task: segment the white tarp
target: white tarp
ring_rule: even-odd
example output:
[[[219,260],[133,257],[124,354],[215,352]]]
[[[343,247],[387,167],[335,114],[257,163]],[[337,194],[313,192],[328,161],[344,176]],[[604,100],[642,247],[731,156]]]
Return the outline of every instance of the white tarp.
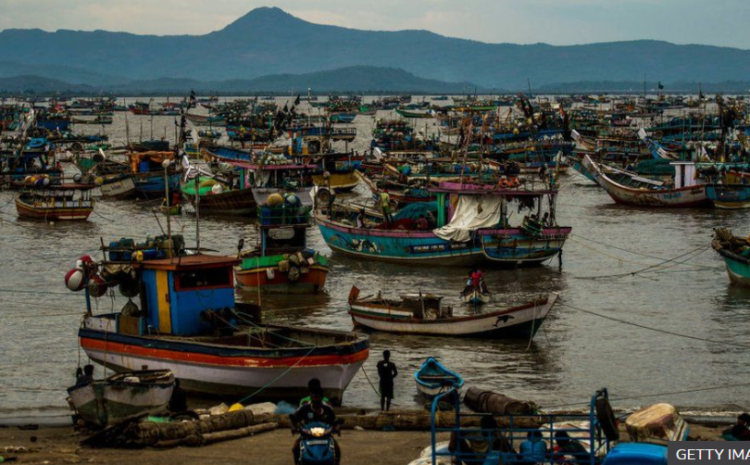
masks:
[[[498,196],[463,195],[465,196],[460,196],[452,220],[446,225],[433,231],[437,236],[445,240],[451,240],[457,242],[465,242],[469,240],[472,231],[481,228],[488,228],[497,225],[499,221],[502,198]]]

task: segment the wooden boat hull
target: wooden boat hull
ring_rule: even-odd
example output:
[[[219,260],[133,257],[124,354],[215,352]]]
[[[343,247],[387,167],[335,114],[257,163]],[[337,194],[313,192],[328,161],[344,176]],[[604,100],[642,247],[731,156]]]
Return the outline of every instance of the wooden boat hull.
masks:
[[[449,370],[432,357],[429,357],[414,374],[417,391],[426,401],[430,401],[439,395],[454,389],[456,395],[459,394],[464,382],[463,378],[458,374]]]
[[[200,197],[200,214],[215,214],[219,215],[223,214],[232,215],[252,215],[256,213],[257,205],[252,189],[244,189],[240,190],[227,191],[220,194],[216,194],[204,195]],[[195,197],[187,195],[192,205],[195,206]]]
[[[134,181],[138,194],[144,197],[149,198],[163,197],[165,194],[165,179],[163,173],[155,172],[153,173],[140,173],[135,176]],[[178,190],[180,186],[180,174],[176,173],[168,176],[168,187],[170,191]]]
[[[718,209],[734,210],[750,208],[750,186],[742,185],[707,185],[706,192],[708,198],[713,204]]]
[[[746,287],[750,287],[750,260],[747,259],[729,251],[721,249],[718,252],[724,260],[727,272],[731,283]]]
[[[550,260],[559,254],[572,230],[570,227],[555,227],[553,228],[545,228],[539,236],[528,236],[521,238],[492,231],[480,231],[479,236],[482,246],[482,251],[486,259],[495,263],[508,266],[519,266],[541,264]]]
[[[492,301],[492,293],[483,293],[476,289],[474,289],[469,293],[461,295],[461,301],[467,304],[481,305]]]
[[[546,298],[513,308],[475,315],[442,319],[427,320],[414,318],[411,312],[380,306],[375,306],[356,301],[350,303],[349,313],[355,325],[375,330],[405,334],[501,339],[530,338],[535,335],[557,300],[557,294],[552,294]]]
[[[326,180],[321,173],[321,175],[312,175],[313,183],[320,188],[327,188],[330,182],[330,187],[337,193],[344,193],[352,191],[359,183],[359,178],[353,170],[351,173],[332,173],[329,180]]]
[[[21,218],[51,221],[86,221],[93,211],[94,200],[90,200],[90,206],[70,207],[47,206],[40,204],[31,204],[21,199],[21,196],[17,196],[15,200],[18,216]]]
[[[152,372],[134,372],[130,375],[140,379],[136,382],[132,382],[119,375],[112,376],[108,380],[98,381],[80,386],[74,386],[68,390],[70,403],[78,414],[88,423],[102,428],[115,425],[142,415],[152,414],[166,411],[174,388],[174,375],[168,371],[164,371],[162,376],[156,382],[140,381]],[[154,376],[160,376],[157,371]]]
[[[272,266],[260,266],[256,268],[249,269],[235,268],[235,277],[239,286],[250,288],[254,288],[261,287],[264,292],[274,293],[293,294],[318,293],[324,288],[328,272],[328,266],[314,265],[309,268],[309,272],[301,275],[298,281],[292,282],[288,279],[288,275],[279,271],[276,264]]]
[[[114,321],[90,316],[79,331],[80,344],[90,359],[115,371],[128,371],[134,367],[156,370],[166,369],[172,371],[185,390],[203,395],[241,398],[261,390],[257,398],[297,400],[307,394],[307,384],[312,377],[320,379],[326,397],[337,403],[369,354],[369,340],[365,337],[358,337],[348,342],[310,347],[266,348],[243,346],[231,346],[200,342],[192,338],[126,335],[115,332]],[[294,331],[322,333],[319,337],[343,334],[335,331],[298,329]],[[253,327],[245,327],[242,331],[253,331]]]
[[[102,197],[117,200],[125,200],[133,198],[137,195],[137,190],[132,176],[122,177],[118,179],[110,181],[105,180],[104,184],[100,186]]]
[[[493,264],[499,266],[516,266],[539,265],[549,260],[558,254],[565,239],[534,238],[519,228],[498,230],[480,230],[474,241],[462,242],[453,242],[439,238],[431,231],[369,229],[348,227],[319,217],[317,221],[323,238],[331,249],[353,257],[398,263],[446,266],[467,266],[483,264]],[[558,232],[566,237],[572,228],[556,228],[551,230],[545,229],[545,233],[552,235]],[[496,247],[497,240],[503,247]],[[502,238],[496,240],[492,237]]]
[[[596,181],[610,196],[616,203],[625,205],[655,208],[685,208],[710,206],[705,186],[701,185],[680,188],[650,189],[640,189],[630,188],[613,181],[600,169],[599,165],[595,163],[587,156],[584,161],[584,165],[591,171]]]

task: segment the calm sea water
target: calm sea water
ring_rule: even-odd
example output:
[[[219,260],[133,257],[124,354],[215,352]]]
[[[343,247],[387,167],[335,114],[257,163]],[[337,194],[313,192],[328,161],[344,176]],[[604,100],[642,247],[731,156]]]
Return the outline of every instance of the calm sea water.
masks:
[[[572,226],[574,235],[566,245],[561,273],[556,260],[549,266],[535,269],[486,270],[488,283],[498,300],[489,309],[524,302],[551,291],[561,293],[561,300],[533,341],[494,341],[371,334],[372,353],[364,368],[376,383],[375,365],[383,349],[390,349],[400,372],[396,382],[395,403],[402,408],[416,405],[413,372],[426,357],[434,355],[466,377],[467,385],[477,385],[549,407],[584,406],[595,389],[607,386],[617,406],[632,407],[662,400],[684,407],[734,409],[750,404],[748,349],[750,341],[750,292],[730,286],[720,258],[709,247],[713,226],[732,226],[740,234],[750,233],[750,213],[707,210],[655,211],[621,207],[583,177],[571,173],[564,180],[559,202],[559,223]],[[159,234],[159,227],[149,207],[131,202],[100,201],[88,223],[50,224],[18,220],[11,192],[0,192],[0,365],[0,419],[63,418],[67,413],[65,389],[72,383],[76,366],[87,362],[78,348],[76,334],[84,308],[83,296],[66,290],[62,279],[77,257],[85,253],[97,256],[100,241]],[[315,227],[309,233],[311,245],[330,256],[332,265],[325,293],[315,296],[262,296],[266,322],[351,330],[345,298],[354,283],[365,292],[380,291],[392,296],[417,290],[442,294],[457,311],[463,309],[458,298],[466,268],[421,268],[355,260],[329,251]],[[205,218],[201,221],[202,245],[226,254],[234,253],[239,237],[252,245],[258,237],[249,219]],[[346,391],[345,404],[373,408],[379,400],[361,372]],[[368,145],[374,118],[359,116],[355,122],[361,136],[349,147],[363,151]],[[151,118],[127,115],[132,139],[138,138],[142,122],[145,139],[150,136]],[[154,117],[154,136],[173,138],[174,117]],[[178,217],[172,225],[192,242],[195,233],[194,216]],[[106,127],[114,142],[125,140],[125,114],[117,113],[114,126]],[[604,318],[605,316],[652,328],[726,343],[722,344],[679,337]],[[125,301],[99,300],[97,311],[119,309]],[[632,273],[682,255],[679,259],[632,277]],[[258,301],[258,293],[237,291],[240,300]],[[354,194],[365,199],[369,193],[359,188]],[[725,388],[687,393],[682,392],[721,386]],[[100,129],[86,126],[77,129],[91,133]]]

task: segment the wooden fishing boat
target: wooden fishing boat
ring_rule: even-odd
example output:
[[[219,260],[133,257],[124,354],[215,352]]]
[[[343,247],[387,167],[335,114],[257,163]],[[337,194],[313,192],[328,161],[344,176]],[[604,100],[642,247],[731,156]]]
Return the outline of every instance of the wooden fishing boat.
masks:
[[[261,288],[264,292],[279,293],[318,293],[324,288],[329,268],[327,259],[307,246],[307,229],[310,225],[310,217],[309,208],[292,205],[282,204],[274,208],[263,206],[259,216],[260,242],[257,248],[241,255],[242,263],[234,269],[238,285],[249,288]]]
[[[138,194],[146,198],[152,198],[164,196],[166,191],[172,192],[179,189],[180,185],[180,174],[177,170],[177,166],[173,163],[168,167],[165,175],[165,170],[162,165],[166,160],[173,160],[174,156],[174,152],[161,151],[147,151],[143,152],[131,152],[127,154],[129,158],[132,169],[135,174],[134,181]]]
[[[405,118],[424,119],[434,118],[434,114],[431,110],[423,111],[412,111],[401,109],[395,109],[396,113]]]
[[[448,369],[433,357],[429,357],[420,367],[415,373],[414,376],[418,393],[428,402],[440,394],[454,389],[457,395],[465,383],[461,375]]]
[[[473,288],[468,291],[461,294],[461,301],[467,304],[478,305],[489,303],[492,301],[492,294],[489,292],[483,292],[479,289],[475,288]]]
[[[616,203],[627,205],[657,208],[681,208],[711,206],[706,193],[706,186],[696,179],[696,167],[694,162],[672,162],[676,173],[673,185],[643,177],[631,172],[611,167],[605,167],[593,161],[589,156],[585,156],[584,165],[592,174],[597,183],[605,190]]]
[[[91,197],[90,192],[95,186],[91,185],[71,184],[63,184],[44,187],[33,187],[18,194],[15,199],[18,216],[22,218],[52,221],[86,221],[93,211],[95,202]]]
[[[381,181],[379,182],[364,173],[357,171],[356,173],[360,180],[365,183],[372,193],[376,198],[382,192],[388,193],[391,200],[395,203],[397,209],[405,205],[421,202],[431,202],[436,200],[436,196],[426,189],[417,185],[413,186],[400,184],[395,180],[392,181],[381,176]]]
[[[519,338],[528,339],[534,336],[549,313],[557,298],[557,294],[551,294],[547,297],[515,307],[483,313],[472,314],[464,316],[454,316],[452,308],[442,305],[442,297],[430,294],[409,294],[401,296],[399,300],[385,299],[380,295],[360,298],[358,287],[353,287],[349,295],[350,314],[355,326],[361,326],[375,330],[407,334],[503,339],[508,338]]]
[[[129,371],[115,374],[104,380],[95,381],[87,384],[77,385],[68,389],[69,403],[78,415],[89,424],[102,428],[113,426],[144,415],[166,412],[174,387],[174,376],[170,370],[156,370],[154,371]]]
[[[164,200],[160,206],[160,209],[163,214],[171,216],[180,215],[182,212],[182,205],[179,204],[175,205],[170,205]]]
[[[734,236],[731,230],[724,228],[717,228],[714,232],[714,238],[712,242],[712,246],[724,260],[728,275],[731,283],[747,287],[750,287],[750,242],[745,238]]]
[[[396,214],[393,221],[359,227],[351,216],[341,218],[324,211],[325,202],[317,204],[316,220],[324,240],[332,250],[355,257],[389,262],[444,266],[492,264],[507,266],[541,265],[557,255],[571,231],[569,227],[557,226],[553,217],[544,227],[532,231],[528,228],[508,224],[507,212],[516,207],[515,202],[529,202],[533,199],[556,195],[557,190],[538,190],[504,189],[494,185],[459,184],[447,182],[429,190],[437,196],[437,202],[425,211],[435,218],[437,229],[420,229],[420,222],[410,218],[401,218]]]
[[[195,207],[197,201],[200,205],[200,213],[208,215],[214,214],[219,215],[249,215],[254,214],[257,208],[257,204],[253,194],[252,189],[239,187],[231,189],[224,183],[214,178],[198,177],[197,182],[198,201],[196,198],[196,180],[191,180],[184,183],[181,188],[182,193],[191,203]]]
[[[86,261],[83,282],[88,312],[79,331],[80,345],[91,360],[119,372],[128,371],[130,367],[172,371],[185,390],[201,394],[237,398],[254,394],[257,399],[283,399],[296,401],[307,393],[307,383],[312,378],[319,378],[326,397],[339,404],[345,390],[368,356],[369,342],[366,336],[349,332],[260,324],[260,308],[235,302],[234,267],[240,263],[235,256],[183,255],[184,243],[174,237],[144,244],[145,249],[114,247],[104,248],[110,260],[100,263]],[[94,315],[92,298],[115,284],[131,297],[120,312]]]
[[[750,185],[742,184],[706,184],[706,193],[708,200],[710,200],[715,208],[727,210],[734,210],[750,208]]]
[[[99,153],[89,158],[78,156],[74,158],[75,163],[83,173],[87,173],[95,178],[99,178],[98,182],[101,194],[103,198],[118,200],[124,200],[132,198],[137,195],[137,191],[131,166],[127,164],[106,159],[103,151],[99,149]]]

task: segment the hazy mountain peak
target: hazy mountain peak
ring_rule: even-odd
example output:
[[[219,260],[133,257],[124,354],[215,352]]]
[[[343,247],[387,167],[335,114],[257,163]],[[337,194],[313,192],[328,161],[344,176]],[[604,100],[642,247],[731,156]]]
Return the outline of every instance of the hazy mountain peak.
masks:
[[[270,26],[291,25],[305,23],[305,21],[295,17],[281,9],[277,7],[260,7],[252,10],[225,27],[222,32],[238,33],[239,32],[248,32],[258,27],[266,28]]]

